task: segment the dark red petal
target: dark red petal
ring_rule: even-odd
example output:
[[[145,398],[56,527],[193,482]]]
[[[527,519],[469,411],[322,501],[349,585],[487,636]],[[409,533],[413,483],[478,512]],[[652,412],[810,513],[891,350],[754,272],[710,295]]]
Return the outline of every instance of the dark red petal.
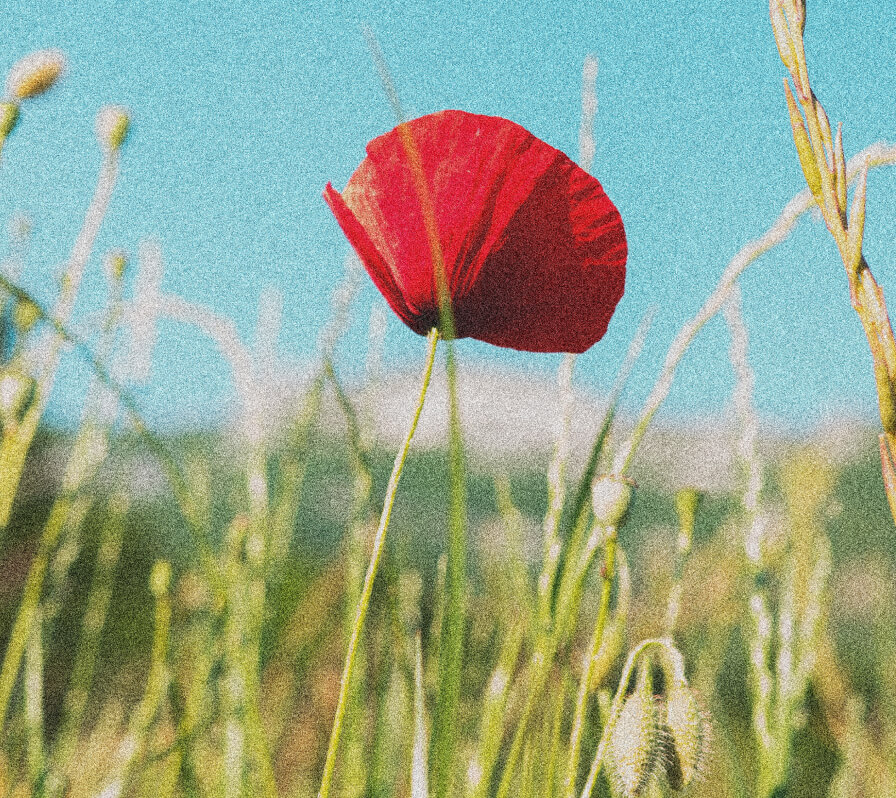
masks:
[[[414,318],[403,298],[402,293],[386,262],[376,248],[365,230],[339,193],[328,183],[323,193],[325,199],[345,235],[359,256],[371,278],[394,312],[407,324],[411,327]]]
[[[454,304],[457,331],[459,336],[471,336],[497,345],[529,351],[552,352],[563,351],[579,353],[585,351],[603,336],[614,310],[623,293],[627,247],[621,217],[596,180],[559,153],[553,166],[544,174],[506,228],[501,244],[491,250],[469,291]]]

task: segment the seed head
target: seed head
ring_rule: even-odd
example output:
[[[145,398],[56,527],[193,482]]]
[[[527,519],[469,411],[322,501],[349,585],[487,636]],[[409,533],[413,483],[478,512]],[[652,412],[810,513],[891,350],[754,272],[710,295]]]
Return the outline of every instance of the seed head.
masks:
[[[624,519],[630,503],[633,486],[631,480],[615,475],[602,475],[595,480],[592,487],[592,493],[593,507],[597,523],[606,527],[619,527]]]
[[[130,125],[130,117],[126,108],[116,105],[105,105],[99,112],[96,119],[96,134],[101,147],[104,152],[111,152],[119,149],[127,136]]]
[[[66,60],[64,54],[59,49],[48,49],[31,53],[14,64],[7,77],[6,86],[7,97],[15,101],[19,101],[32,98],[41,95],[50,89],[66,70]]]

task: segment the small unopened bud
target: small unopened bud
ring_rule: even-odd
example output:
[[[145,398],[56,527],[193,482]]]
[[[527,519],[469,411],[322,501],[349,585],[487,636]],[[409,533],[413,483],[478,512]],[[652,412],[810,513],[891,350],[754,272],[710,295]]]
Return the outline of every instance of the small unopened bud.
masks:
[[[8,101],[4,101],[0,103],[0,141],[6,138],[12,131],[15,127],[19,117],[19,107],[17,103]]]
[[[106,256],[103,263],[103,267],[107,280],[111,283],[117,282],[121,280],[125,274],[128,263],[128,258],[127,253],[122,250],[111,250]]]
[[[14,323],[17,331],[23,334],[31,330],[36,322],[41,318],[41,311],[32,301],[28,300],[17,301],[14,308],[13,315]]]
[[[128,133],[130,125],[130,117],[128,111],[124,107],[116,105],[106,105],[99,112],[96,119],[96,134],[101,147],[106,152],[116,151],[121,147]]]
[[[157,560],[153,566],[150,577],[150,589],[153,595],[158,598],[166,594],[168,591],[171,579],[171,567],[169,562],[164,560]]]
[[[9,98],[15,100],[29,99],[41,95],[50,89],[65,71],[66,61],[64,54],[59,49],[48,49],[31,53],[14,64],[8,75],[6,83],[6,93]]]
[[[662,753],[662,734],[656,700],[652,692],[649,662],[643,662],[635,690],[624,702],[610,736],[608,752],[608,763],[617,794],[626,798],[637,798],[644,795],[656,772]]]
[[[595,480],[592,486],[592,492],[593,508],[596,522],[602,526],[618,528],[624,519],[630,504],[633,486],[633,482],[626,478],[615,475],[602,475]]]
[[[667,692],[666,703],[666,736],[671,754],[663,759],[667,782],[676,791],[686,788],[702,775],[709,752],[710,736],[710,725],[707,717],[701,709],[694,693],[686,683],[674,683]]]

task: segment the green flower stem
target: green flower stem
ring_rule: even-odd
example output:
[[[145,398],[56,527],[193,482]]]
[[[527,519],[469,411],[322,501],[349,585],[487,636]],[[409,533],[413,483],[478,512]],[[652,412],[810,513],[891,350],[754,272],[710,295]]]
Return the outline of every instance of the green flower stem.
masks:
[[[590,645],[586,654],[577,700],[570,742],[565,788],[565,798],[574,798],[584,724],[596,656],[603,641],[603,637],[609,615],[610,597],[615,574],[617,531],[613,528],[609,528],[605,543],[603,568],[601,574],[602,584],[598,615]]]
[[[561,735],[566,698],[571,685],[571,680],[568,674],[564,674],[560,688],[553,697],[554,705],[554,711],[550,729],[550,743],[548,751],[548,758],[544,769],[543,788],[542,795],[549,796],[554,795],[556,770],[561,752]]]
[[[457,399],[455,354],[452,340],[448,340],[446,365],[449,399],[450,506],[445,608],[442,623],[439,653],[439,692],[433,729],[431,753],[430,776],[431,791],[434,798],[444,798],[452,793],[452,778],[457,736],[457,712],[459,703],[465,619],[466,567],[466,491],[464,458]]]
[[[546,685],[556,652],[573,624],[578,607],[577,597],[601,539],[595,530],[591,535],[570,576],[569,589],[559,596],[556,623],[550,632],[539,636],[529,663],[527,681],[523,688],[526,698],[506,760],[496,798],[508,798],[513,781],[513,775],[522,752],[530,720]]]
[[[383,549],[400,478],[413,436],[417,427],[431,377],[439,334],[434,328],[428,336],[428,349],[419,398],[408,432],[402,447],[397,455],[387,489],[380,521],[373,542],[373,548],[346,655],[340,686],[340,691],[324,767],[318,798],[327,798],[330,792],[349,689],[354,669],[355,657],[361,633],[369,605],[375,579]]]
[[[34,621],[28,634],[25,652],[24,683],[25,699],[26,753],[28,776],[32,788],[38,784],[45,771],[43,697],[43,651],[42,640],[44,624],[42,620],[41,607],[36,607],[34,614]]]

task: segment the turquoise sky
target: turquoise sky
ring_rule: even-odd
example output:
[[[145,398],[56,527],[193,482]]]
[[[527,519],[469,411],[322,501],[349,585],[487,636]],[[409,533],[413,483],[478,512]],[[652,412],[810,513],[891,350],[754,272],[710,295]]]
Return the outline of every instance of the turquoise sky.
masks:
[[[657,302],[659,314],[627,400],[633,406],[646,395],[673,335],[702,302],[733,254],[772,223],[783,206],[801,187],[781,86],[784,71],[773,42],[765,2],[452,2],[330,3],[6,3],[0,27],[0,71],[34,48],[60,47],[70,59],[70,72],[52,94],[28,105],[0,164],[0,219],[24,208],[36,223],[25,284],[45,299],[52,297],[51,276],[66,258],[93,190],[101,158],[93,134],[95,112],[107,101],[129,106],[135,123],[123,154],[121,178],[96,251],[121,246],[134,253],[141,238],[158,237],[166,260],[165,288],[233,317],[245,339],[251,338],[261,287],[272,283],[286,294],[281,352],[300,361],[311,358],[348,245],[320,196],[328,179],[340,190],[363,156],[365,142],[395,125],[359,27],[366,22],[375,31],[410,116],[453,108],[508,117],[575,158],[578,138],[582,62],[589,52],[599,57],[595,174],[623,214],[630,246],[627,290],[605,338],[579,361],[578,379],[595,390],[607,387],[642,313]],[[743,281],[760,413],[801,426],[833,412],[874,416],[874,393],[866,344],[848,301],[842,266],[822,224],[805,220],[787,243],[755,265]],[[896,5],[890,0],[810,0],[806,43],[815,88],[833,120],[843,119],[847,156],[879,139],[896,140]],[[140,398],[156,423],[219,418],[231,392],[227,369],[207,342],[182,327],[164,329],[150,382]],[[685,361],[667,406],[678,414],[721,409],[732,388],[724,324],[710,324]],[[877,278],[896,300],[896,171],[880,171],[869,180],[866,252]],[[464,340],[460,357],[545,373],[555,370],[559,356],[527,355]],[[350,377],[363,363],[367,317],[377,294],[367,283],[338,365]],[[386,362],[404,370],[419,362],[424,343],[392,317],[386,339]],[[57,415],[76,407],[87,371],[70,363],[56,393]],[[97,255],[78,310],[99,307],[105,289]]]

